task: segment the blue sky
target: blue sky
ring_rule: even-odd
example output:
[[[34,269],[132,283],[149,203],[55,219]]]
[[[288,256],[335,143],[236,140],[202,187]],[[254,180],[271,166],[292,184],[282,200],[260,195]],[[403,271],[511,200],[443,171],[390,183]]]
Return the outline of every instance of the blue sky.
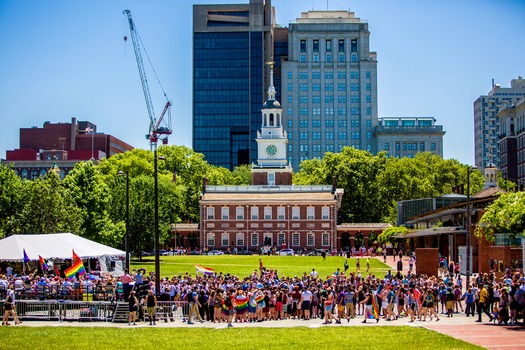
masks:
[[[35,126],[42,127],[43,121],[68,122],[74,117],[96,123],[99,132],[111,134],[139,148],[150,148],[143,135],[147,133],[149,122],[131,42],[124,43],[123,36],[128,34],[128,26],[122,10],[130,9],[139,32],[167,94],[173,102],[172,115],[173,131],[169,143],[191,146],[192,90],[192,4],[236,2],[245,3],[249,1],[182,0],[150,1],[129,0],[51,1],[30,0],[0,1],[0,158],[5,158],[5,150],[18,148],[20,128]],[[525,1],[453,0],[434,1],[396,0],[273,0],[279,24],[285,25],[299,17],[301,12],[313,10],[340,9],[354,11],[357,17],[368,21],[371,34],[371,50],[378,52],[378,88],[379,116],[433,116],[445,129],[444,158],[454,158],[464,163],[474,164],[473,102],[479,95],[489,93],[492,79],[504,87],[510,86],[510,80],[525,75],[525,46],[523,42]],[[164,102],[152,73],[147,71],[156,112],[160,113]]]

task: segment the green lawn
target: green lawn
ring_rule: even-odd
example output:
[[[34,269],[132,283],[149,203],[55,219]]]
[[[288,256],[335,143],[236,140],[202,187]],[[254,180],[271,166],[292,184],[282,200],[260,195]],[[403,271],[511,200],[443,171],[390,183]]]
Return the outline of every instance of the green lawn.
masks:
[[[255,269],[259,269],[259,259],[263,260],[264,267],[268,269],[277,269],[280,276],[301,276],[305,271],[308,275],[314,267],[318,272],[320,277],[325,278],[334,273],[338,267],[344,272],[343,265],[345,258],[328,256],[325,260],[320,256],[279,256],[233,255],[209,256],[190,255],[188,256],[161,256],[161,271],[160,275],[163,277],[171,277],[175,275],[182,275],[187,272],[191,275],[195,275],[195,266],[196,264],[212,268],[217,272],[229,273],[241,277],[249,276]],[[382,277],[387,273],[389,267],[378,260],[370,258],[370,263],[371,267],[370,272]],[[131,269],[146,268],[147,272],[154,270],[154,260],[151,256],[141,262],[137,260],[132,261],[131,265]],[[356,272],[356,258],[347,259],[350,266],[348,272]],[[361,258],[361,273],[366,276],[366,259]]]
[[[222,349],[311,349],[401,349],[406,350],[469,349],[482,349],[479,347],[426,329],[415,327],[325,327],[314,329],[304,327],[294,328],[234,328],[230,329],[144,328],[38,327],[2,327],[0,331],[2,335],[1,348],[5,350],[16,349],[95,349],[99,350],[108,349]]]

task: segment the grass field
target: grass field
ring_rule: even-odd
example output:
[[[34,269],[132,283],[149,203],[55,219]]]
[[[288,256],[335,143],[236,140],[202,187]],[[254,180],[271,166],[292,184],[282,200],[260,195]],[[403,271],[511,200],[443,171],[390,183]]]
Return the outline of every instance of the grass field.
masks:
[[[261,350],[268,349],[380,349],[427,350],[450,349],[482,349],[476,346],[426,329],[414,327],[325,327],[314,329],[304,327],[296,328],[244,328],[218,329],[146,328],[46,327],[0,327],[2,339],[0,348],[4,350],[19,349],[95,349],[99,350],[128,348],[136,350],[145,349],[253,349]]]
[[[324,259],[320,256],[269,256],[247,255],[229,255],[211,256],[190,255],[186,256],[161,256],[161,277],[168,277],[182,275],[187,272],[191,275],[195,275],[195,264],[212,268],[218,273],[237,275],[242,278],[251,275],[255,269],[259,269],[259,259],[262,259],[265,268],[270,269],[277,269],[280,277],[301,276],[305,271],[308,275],[314,267],[318,272],[320,277],[324,278],[334,273],[338,267],[344,272],[343,264],[345,259],[344,257],[329,256]],[[379,276],[383,277],[387,272],[391,268],[376,259],[370,258],[370,272]],[[141,261],[132,261],[131,265],[131,269],[146,268],[146,272],[154,270],[154,259],[150,257]],[[349,272],[356,272],[356,258],[348,259],[349,268]],[[361,258],[361,273],[366,276],[366,259]]]

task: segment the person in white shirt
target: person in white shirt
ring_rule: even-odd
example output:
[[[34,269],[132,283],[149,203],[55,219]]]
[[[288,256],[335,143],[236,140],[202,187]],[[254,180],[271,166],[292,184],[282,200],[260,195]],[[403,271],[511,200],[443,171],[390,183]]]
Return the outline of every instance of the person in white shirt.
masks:
[[[313,279],[317,279],[318,273],[315,269],[316,268],[313,268],[311,273],[310,274]]]
[[[309,289],[305,289],[301,294],[301,303],[302,303],[301,308],[303,311],[305,321],[310,319],[310,310],[311,300],[313,295],[311,291]]]

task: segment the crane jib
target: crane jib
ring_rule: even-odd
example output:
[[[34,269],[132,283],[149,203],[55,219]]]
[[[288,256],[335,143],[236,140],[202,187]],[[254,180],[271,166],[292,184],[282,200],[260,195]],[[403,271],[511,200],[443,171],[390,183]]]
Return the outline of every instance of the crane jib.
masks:
[[[167,143],[167,137],[172,133],[171,124],[171,116],[170,112],[171,103],[168,98],[152,65],[146,50],[141,40],[129,10],[124,10],[123,13],[127,16],[137,64],[149,117],[150,121],[149,134],[145,137],[150,140],[152,148],[155,147],[160,135],[164,135],[162,138],[163,145]],[[162,113],[158,119],[155,116],[154,110],[146,74],[143,62],[141,50],[140,46],[142,46],[163,93],[167,100]]]

